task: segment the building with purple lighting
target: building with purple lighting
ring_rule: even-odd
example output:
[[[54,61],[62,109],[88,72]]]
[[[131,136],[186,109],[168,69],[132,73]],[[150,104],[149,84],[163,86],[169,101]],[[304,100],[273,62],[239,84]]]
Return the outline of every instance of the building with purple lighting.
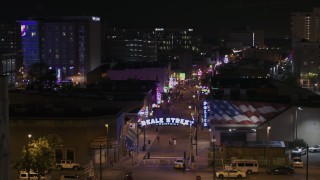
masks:
[[[65,17],[51,18],[27,20],[23,20],[19,21],[21,24],[22,48],[24,57],[23,58],[24,65],[28,70],[33,63],[45,63],[51,68],[55,70],[58,81],[72,80],[73,82],[80,83],[86,83],[86,75],[95,68],[99,66],[101,61],[100,18],[98,17],[84,16],[77,16],[73,17]]]

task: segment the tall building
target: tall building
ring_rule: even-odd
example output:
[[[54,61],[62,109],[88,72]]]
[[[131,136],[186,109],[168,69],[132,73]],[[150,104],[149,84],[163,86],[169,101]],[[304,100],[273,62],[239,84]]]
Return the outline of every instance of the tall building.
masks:
[[[196,51],[197,49],[198,48],[193,46],[195,45],[193,33],[193,29],[171,29],[159,28],[155,28],[154,31],[157,50],[158,55],[164,55],[168,54],[171,50],[179,50]]]
[[[27,20],[23,21],[17,21],[20,23],[21,27],[22,50],[23,58],[23,62],[24,70],[27,72],[30,68],[32,64],[36,63],[40,63],[40,47],[41,49],[40,41],[39,22],[35,20]]]
[[[291,25],[292,33],[292,38],[293,60],[293,72],[298,81],[301,86],[308,88],[313,88],[313,89],[318,87],[320,68],[320,52],[319,48],[320,26],[320,8],[318,7],[313,9],[313,12],[296,12],[291,14],[292,21]]]
[[[144,29],[132,29],[128,28],[126,29],[108,28],[104,33],[105,48],[106,52],[104,59],[107,61],[111,59],[119,59],[123,61],[140,61],[148,62],[159,61],[163,57],[168,57],[173,50],[180,50],[191,51],[195,52],[199,51],[193,29],[169,29],[164,28]]]
[[[24,57],[23,61],[28,70],[33,63],[44,63],[56,71],[58,81],[71,80],[74,82],[85,83],[86,81],[86,75],[101,64],[101,40],[100,36],[101,32],[100,25],[100,17],[82,16],[67,17],[49,18],[28,20],[24,21],[19,21],[21,24],[21,32]]]
[[[19,73],[22,69],[22,51],[21,46],[22,46],[21,42],[20,27],[19,23],[14,22],[12,23],[4,23],[0,24],[0,74],[4,74],[7,75],[8,82],[9,88],[15,87],[16,85],[16,79],[20,79],[19,77],[23,74]]]
[[[292,25],[291,30],[292,28],[292,41],[298,41],[302,39],[305,39],[311,41],[319,41],[320,33],[320,8],[318,7],[313,9],[313,12],[296,12],[291,14]]]
[[[156,61],[156,49],[155,40],[153,32],[147,29],[126,29],[110,28],[105,30],[104,35],[104,39],[105,43],[103,43],[104,57],[104,61],[109,61],[106,59],[116,59],[120,61],[135,62],[133,61],[140,62],[142,61],[147,62],[151,62]]]
[[[316,88],[318,83],[320,70],[320,47],[319,49],[320,44],[319,42],[301,41],[299,42],[293,42],[292,46],[294,55],[293,53],[294,58],[293,63],[293,70],[294,76],[298,78],[298,82],[300,86],[307,88]],[[314,77],[316,78],[311,78]]]
[[[16,83],[16,58],[17,54],[15,53],[4,53],[0,52],[0,74],[7,75],[7,80],[9,88],[14,88]]]
[[[228,33],[227,46],[229,48],[240,50],[242,50],[253,47],[256,48],[264,48],[264,32],[262,31],[252,30],[249,28],[245,28],[247,29],[237,29],[233,30]]]

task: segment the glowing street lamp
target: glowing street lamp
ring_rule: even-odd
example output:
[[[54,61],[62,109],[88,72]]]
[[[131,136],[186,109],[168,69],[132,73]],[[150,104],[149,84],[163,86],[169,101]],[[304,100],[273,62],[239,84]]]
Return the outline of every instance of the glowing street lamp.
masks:
[[[268,155],[268,167],[270,164],[270,132],[271,126],[272,125],[268,124],[267,129],[267,141]]]
[[[294,122],[295,126],[295,136],[294,140],[298,138],[297,135],[297,130],[298,116],[298,110],[304,110],[300,107],[297,107],[295,110],[295,124]]]
[[[211,141],[213,144],[213,152],[212,156],[213,170],[213,180],[215,180],[215,147],[216,139],[214,135],[212,135],[212,137]]]
[[[27,137],[28,135],[28,142],[26,148],[26,154],[27,160],[26,160],[28,165],[27,165],[26,169],[27,169],[28,176],[28,180],[30,180],[30,162],[31,164],[30,159],[29,148],[30,140],[32,136],[32,134],[28,134]]]

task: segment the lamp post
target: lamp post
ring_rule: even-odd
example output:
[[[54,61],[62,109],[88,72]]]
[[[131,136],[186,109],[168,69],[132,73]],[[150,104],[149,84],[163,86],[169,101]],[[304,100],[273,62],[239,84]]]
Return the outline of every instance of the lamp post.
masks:
[[[99,163],[100,161],[99,165],[100,175],[100,180],[102,180],[102,148],[101,139],[99,142],[99,148],[100,156]]]
[[[212,135],[212,139],[211,140],[213,144],[213,152],[212,156],[213,170],[213,180],[215,180],[215,144],[216,140],[214,135]]]
[[[309,148],[308,143],[306,149],[307,149],[306,154],[306,180],[308,180],[308,167],[309,159],[308,150]]]
[[[271,126],[268,122],[267,131],[267,150],[268,156],[267,161],[268,161],[267,165],[270,166],[270,132]]]
[[[297,107],[295,111],[295,124],[294,122],[295,126],[295,136],[294,140],[298,138],[297,135],[297,130],[298,116],[298,110],[304,110],[300,107]]]
[[[28,180],[30,180],[30,159],[29,148],[30,140],[32,136],[31,134],[28,134],[28,142],[26,148],[27,163],[28,164],[26,168],[27,170],[28,176]]]
[[[106,130],[107,128],[106,141],[106,157],[108,161],[108,148],[109,150],[108,141],[108,124],[105,124]]]
[[[192,124],[190,124],[190,161],[191,163],[190,164],[194,163],[193,162],[193,137],[192,128]]]

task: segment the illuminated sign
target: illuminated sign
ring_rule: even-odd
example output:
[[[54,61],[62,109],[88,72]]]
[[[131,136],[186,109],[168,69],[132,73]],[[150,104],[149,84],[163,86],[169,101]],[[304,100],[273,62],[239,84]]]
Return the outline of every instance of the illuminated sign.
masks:
[[[92,16],[92,20],[95,21],[100,21],[100,17]]]
[[[185,119],[175,118],[168,117],[166,118],[153,118],[140,121],[141,126],[152,125],[152,124],[159,125],[186,125],[191,126],[194,122],[193,120],[189,120]]]
[[[208,128],[210,127],[208,117],[208,112],[210,108],[209,109],[209,105],[207,101],[204,101],[203,104],[203,126],[207,128]]]
[[[26,25],[21,25],[21,36],[25,36],[26,34]]]

